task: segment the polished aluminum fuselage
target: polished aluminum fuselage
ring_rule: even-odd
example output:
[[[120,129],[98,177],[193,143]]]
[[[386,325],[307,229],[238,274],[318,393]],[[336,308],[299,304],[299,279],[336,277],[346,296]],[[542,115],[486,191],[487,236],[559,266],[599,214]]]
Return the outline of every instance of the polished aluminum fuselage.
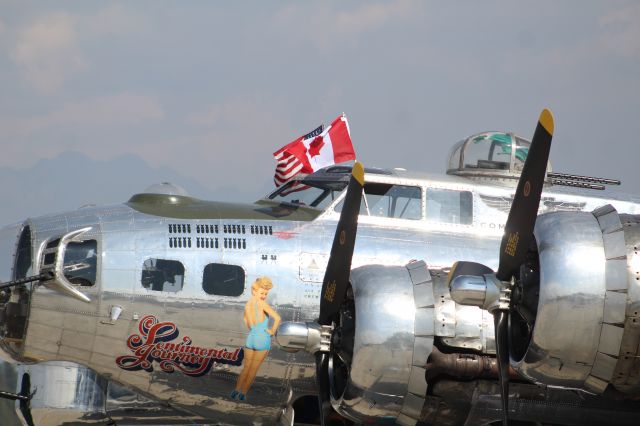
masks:
[[[251,285],[257,277],[268,276],[274,284],[267,301],[285,321],[316,321],[322,281],[339,214],[334,209],[342,196],[312,220],[262,219],[213,216],[184,218],[161,216],[142,212],[128,204],[80,209],[72,212],[30,219],[24,223],[31,228],[34,257],[33,272],[38,271],[38,253],[46,239],[85,227],[92,227],[84,237],[97,240],[98,258],[96,285],[80,289],[92,300],[89,304],[40,285],[31,294],[27,327],[23,342],[3,342],[20,371],[35,371],[44,364],[28,365],[32,362],[46,362],[60,366],[54,362],[67,361],[88,375],[93,374],[201,417],[228,423],[272,422],[279,418],[284,408],[301,396],[315,394],[315,367],[312,355],[286,352],[273,345],[256,378],[246,401],[239,402],[229,398],[242,367],[218,362],[204,375],[195,378],[179,371],[165,372],[154,361],[152,371],[121,369],[115,359],[132,353],[126,344],[129,337],[139,333],[139,320],[150,314],[179,328],[179,339],[188,336],[195,346],[233,351],[244,347],[248,331],[243,319],[246,301],[251,297]],[[495,268],[500,240],[514,187],[481,185],[466,179],[397,173],[393,175],[366,175],[366,181],[421,187],[422,197],[422,220],[413,220],[360,215],[352,268],[367,265],[404,265],[413,260],[425,260],[430,269],[445,270],[456,260],[476,261]],[[494,354],[492,317],[478,308],[458,305],[449,298],[447,289],[440,289],[442,299],[435,305],[433,317],[435,332],[448,345]],[[473,223],[466,225],[426,220],[426,188],[440,188],[473,192]],[[594,194],[563,192],[550,188],[544,192],[541,212],[567,209],[590,211],[609,202],[621,212],[640,214],[640,205],[632,200],[590,197]],[[151,258],[178,260],[185,266],[183,290],[171,292],[152,291],[140,285],[143,262]],[[240,296],[209,295],[202,289],[203,269],[210,263],[239,265],[245,272],[245,288]],[[59,407],[83,406],[84,401],[95,389],[75,385],[57,395]],[[32,374],[32,384],[47,389],[54,384],[46,374]],[[413,321],[415,310],[395,309],[399,322]],[[32,404],[35,410],[51,406],[46,397],[38,394]],[[201,246],[200,238],[217,239],[218,245]],[[123,309],[115,321],[110,319],[114,305]],[[11,279],[11,271],[3,268],[0,281]],[[209,225],[212,232],[200,234],[200,225]],[[185,242],[176,248],[174,238]]]

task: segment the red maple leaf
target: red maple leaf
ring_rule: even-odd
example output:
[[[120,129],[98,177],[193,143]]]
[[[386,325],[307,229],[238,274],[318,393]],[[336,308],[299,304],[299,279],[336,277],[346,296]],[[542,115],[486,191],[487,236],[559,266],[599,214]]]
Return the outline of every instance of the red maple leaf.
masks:
[[[323,138],[324,137],[318,136],[310,143],[308,151],[310,156],[313,157],[319,155],[320,151],[325,144]]]

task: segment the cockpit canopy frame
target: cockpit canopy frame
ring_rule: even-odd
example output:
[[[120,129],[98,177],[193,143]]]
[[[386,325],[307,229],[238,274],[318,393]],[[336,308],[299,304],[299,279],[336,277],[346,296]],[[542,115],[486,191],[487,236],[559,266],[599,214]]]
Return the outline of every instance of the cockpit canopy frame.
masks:
[[[521,173],[531,142],[526,139],[509,132],[490,131],[473,135],[455,144],[450,152],[446,174],[470,177],[476,176],[481,177],[500,177],[518,179]],[[551,171],[551,164],[548,163],[547,171]]]

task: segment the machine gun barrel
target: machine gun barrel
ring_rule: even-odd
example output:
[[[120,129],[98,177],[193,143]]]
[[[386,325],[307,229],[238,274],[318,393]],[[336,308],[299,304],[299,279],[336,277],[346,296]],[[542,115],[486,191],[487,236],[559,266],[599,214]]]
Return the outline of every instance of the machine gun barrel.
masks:
[[[43,281],[48,280],[52,278],[52,273],[48,272],[45,272],[40,274],[23,278],[2,283],[0,283],[0,289],[3,289],[15,286],[32,282],[37,281]]]
[[[620,185],[621,181],[619,180],[603,178],[585,176],[551,172],[547,174],[547,177],[553,179],[551,180],[558,179],[564,181],[586,182],[598,184],[609,185]],[[599,188],[592,188],[595,189],[601,189]]]

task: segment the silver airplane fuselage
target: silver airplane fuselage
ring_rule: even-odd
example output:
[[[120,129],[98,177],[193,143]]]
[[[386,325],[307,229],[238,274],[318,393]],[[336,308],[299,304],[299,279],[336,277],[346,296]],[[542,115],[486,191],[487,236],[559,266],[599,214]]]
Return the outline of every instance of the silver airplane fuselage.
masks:
[[[320,206],[310,207],[288,194],[286,201],[268,197],[253,204],[241,205],[207,202],[176,194],[137,194],[127,203],[105,207],[92,207],[29,219],[1,230],[0,282],[37,274],[42,268],[47,245],[73,231],[90,227],[65,253],[71,257],[73,247],[80,250],[79,259],[70,259],[69,279],[75,288],[90,299],[88,303],[51,285],[30,284],[12,290],[2,304],[4,325],[2,344],[7,356],[2,368],[8,371],[0,381],[0,390],[20,391],[22,374],[30,373],[31,387],[39,389],[30,403],[36,424],[58,424],[64,410],[76,422],[88,421],[87,413],[101,413],[112,418],[125,418],[146,404],[187,413],[194,422],[212,419],[220,423],[276,423],[293,401],[316,394],[314,358],[308,353],[282,351],[273,340],[244,401],[230,397],[247,360],[246,338],[250,332],[244,319],[256,279],[267,276],[273,284],[265,301],[285,321],[301,322],[317,320],[323,277],[338,218],[347,174],[324,172],[314,179],[335,183],[337,189]],[[476,261],[496,269],[498,250],[514,189],[511,183],[490,184],[453,176],[431,176],[393,170],[366,173],[365,201],[361,209],[352,268],[368,265],[405,265],[413,260],[424,260],[430,269],[446,272],[455,260]],[[449,346],[494,355],[495,349],[492,316],[479,308],[458,305],[449,297],[447,288],[434,288],[433,335]],[[621,213],[640,214],[640,200],[565,190],[550,185],[543,191],[540,213],[555,211],[589,211],[610,203]],[[391,329],[377,337],[390,346],[399,344]],[[399,321],[414,313],[395,309]],[[155,414],[160,419],[178,421],[178,416]],[[81,281],[88,270],[91,277]]]

